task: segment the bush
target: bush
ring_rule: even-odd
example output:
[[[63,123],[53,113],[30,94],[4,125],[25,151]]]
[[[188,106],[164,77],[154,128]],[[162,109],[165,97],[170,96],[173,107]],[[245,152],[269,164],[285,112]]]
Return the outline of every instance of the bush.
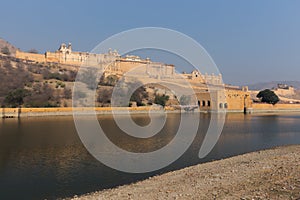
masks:
[[[72,97],[72,93],[71,89],[65,88],[64,89],[64,98],[69,99],[73,98]]]
[[[31,65],[27,65],[27,67],[28,71],[29,71],[36,74],[42,74],[44,72],[42,67],[40,66],[38,66],[30,64]]]
[[[2,54],[11,55],[11,53],[8,47],[6,46],[2,48],[1,51]]]
[[[97,101],[103,104],[107,104],[111,103],[111,98],[113,90],[111,89],[105,89],[101,91],[98,94],[98,96]]]
[[[144,86],[140,86],[142,87],[138,87],[133,93],[130,99],[130,101],[135,101],[137,104],[137,106],[145,106],[145,104],[141,102],[145,99],[148,98],[148,92],[147,94],[146,90]],[[132,89],[139,85],[142,85],[142,83],[137,81],[136,82],[128,83],[128,88]]]
[[[28,50],[28,53],[38,54],[39,52],[35,49],[32,49]]]
[[[7,96],[6,96],[4,101],[5,105],[12,107],[17,107],[23,104],[24,102],[24,97],[28,95],[28,91],[24,89],[20,88],[17,89],[9,92]]]
[[[50,79],[54,79],[62,81],[74,82],[77,74],[76,72],[72,71],[65,73],[59,74],[61,73],[55,72],[51,72],[51,71],[47,69],[43,69],[42,74],[44,79],[48,80]],[[33,73],[35,73],[34,71]]]
[[[161,106],[165,107],[166,103],[169,99],[169,96],[164,94],[162,95],[155,95],[154,103],[157,104],[161,105]]]
[[[24,86],[28,84],[30,85],[33,81],[33,77],[30,72],[26,70],[20,65],[18,63],[16,68],[12,67],[11,63],[8,60],[7,62],[3,62],[2,65],[4,67],[0,67],[0,78],[1,82],[0,93],[0,97],[5,97],[11,91],[15,90],[19,88],[24,88]]]
[[[54,91],[53,90],[48,84],[43,84],[38,83],[34,84],[32,89],[33,89],[24,99],[24,103],[26,107],[59,107],[60,105],[60,103],[58,97],[54,95]]]
[[[116,75],[109,75],[106,77],[103,75],[100,80],[99,84],[101,85],[110,86],[115,86],[119,79],[118,78]]]
[[[61,88],[65,88],[65,83],[64,83],[60,81],[58,81],[57,83],[56,81],[56,86],[54,87],[59,88],[60,87]]]

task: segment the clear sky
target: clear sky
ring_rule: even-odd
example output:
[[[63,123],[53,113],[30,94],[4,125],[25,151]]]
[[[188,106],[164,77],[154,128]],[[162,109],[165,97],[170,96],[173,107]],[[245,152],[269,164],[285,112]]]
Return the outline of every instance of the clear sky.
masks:
[[[41,52],[56,50],[62,42],[71,42],[75,50],[90,51],[100,42],[113,34],[133,28],[149,26],[165,27],[179,31],[195,39],[209,52],[219,68],[226,83],[242,85],[251,83],[278,80],[299,80],[300,68],[300,0],[243,0],[174,1],[153,0],[149,1],[133,0],[128,1],[108,0],[104,1],[82,0],[48,1],[32,0],[20,1],[10,0],[0,2],[0,37],[10,42],[24,51],[34,48]]]

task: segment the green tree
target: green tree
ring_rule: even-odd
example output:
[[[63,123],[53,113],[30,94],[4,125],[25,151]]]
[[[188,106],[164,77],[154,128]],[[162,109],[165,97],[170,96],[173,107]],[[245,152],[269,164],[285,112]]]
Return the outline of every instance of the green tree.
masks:
[[[164,94],[162,95],[155,95],[154,103],[157,104],[161,105],[161,106],[165,107],[166,103],[169,99],[169,96]]]
[[[8,47],[6,46],[2,48],[1,51],[2,54],[10,55],[11,53]]]
[[[24,99],[24,105],[27,107],[59,107],[60,105],[60,101],[58,96],[56,95],[55,94],[53,89],[52,88],[52,87],[45,83],[43,84],[39,83],[35,83],[32,88],[33,89],[29,91],[27,96]]]
[[[4,101],[6,105],[13,107],[17,107],[23,104],[24,102],[24,96],[25,98],[28,94],[28,91],[24,89],[20,88],[14,90],[9,92],[7,96],[6,96]]]
[[[279,97],[272,91],[268,89],[267,89],[260,91],[257,95],[257,97],[261,99],[261,102],[264,102],[275,105],[279,100]]]
[[[144,85],[139,81],[135,81],[135,82],[128,83],[127,85],[131,92],[132,92],[133,87],[134,88],[138,88],[132,93],[131,99],[130,97],[130,101],[135,101],[137,104],[137,106],[143,106],[145,105],[142,101],[147,98],[148,98],[148,94],[144,86],[140,86],[140,85]],[[138,87],[139,86],[141,87]]]
[[[110,104],[111,102],[111,98],[113,90],[111,89],[104,89],[98,92],[98,96],[97,101],[103,104]]]
[[[103,85],[110,86],[114,86],[116,85],[118,81],[118,77],[115,75],[109,75],[106,77],[103,75],[101,78],[100,83],[98,84]]]
[[[72,97],[72,93],[71,89],[65,87],[63,93],[64,91],[64,98],[69,99],[73,98]]]

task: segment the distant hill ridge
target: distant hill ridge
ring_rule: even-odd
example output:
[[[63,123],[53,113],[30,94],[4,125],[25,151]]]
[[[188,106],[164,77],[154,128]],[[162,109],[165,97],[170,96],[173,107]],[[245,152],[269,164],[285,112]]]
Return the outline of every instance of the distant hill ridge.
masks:
[[[299,90],[300,88],[300,81],[271,81],[269,82],[265,82],[257,83],[249,85],[248,86],[250,90],[256,90],[269,89],[276,88],[278,84],[283,83],[281,84],[285,84],[291,86],[292,86],[297,89]]]
[[[11,44],[5,40],[1,38],[0,39],[0,50],[5,47],[9,47],[8,48],[12,56],[15,56],[15,53],[18,48]]]

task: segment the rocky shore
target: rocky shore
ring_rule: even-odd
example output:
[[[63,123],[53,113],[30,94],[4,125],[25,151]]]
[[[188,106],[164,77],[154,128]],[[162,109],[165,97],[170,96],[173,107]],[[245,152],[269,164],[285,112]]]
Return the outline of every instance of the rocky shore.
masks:
[[[201,164],[189,167],[176,171],[171,172],[129,185],[121,186],[117,188],[105,190],[85,195],[78,197],[76,196],[71,199],[89,200],[92,199],[107,199],[111,200],[130,199],[145,199],[149,200],[156,199],[243,199],[300,199],[300,145],[294,145],[292,146],[287,146],[245,154],[217,161]]]

